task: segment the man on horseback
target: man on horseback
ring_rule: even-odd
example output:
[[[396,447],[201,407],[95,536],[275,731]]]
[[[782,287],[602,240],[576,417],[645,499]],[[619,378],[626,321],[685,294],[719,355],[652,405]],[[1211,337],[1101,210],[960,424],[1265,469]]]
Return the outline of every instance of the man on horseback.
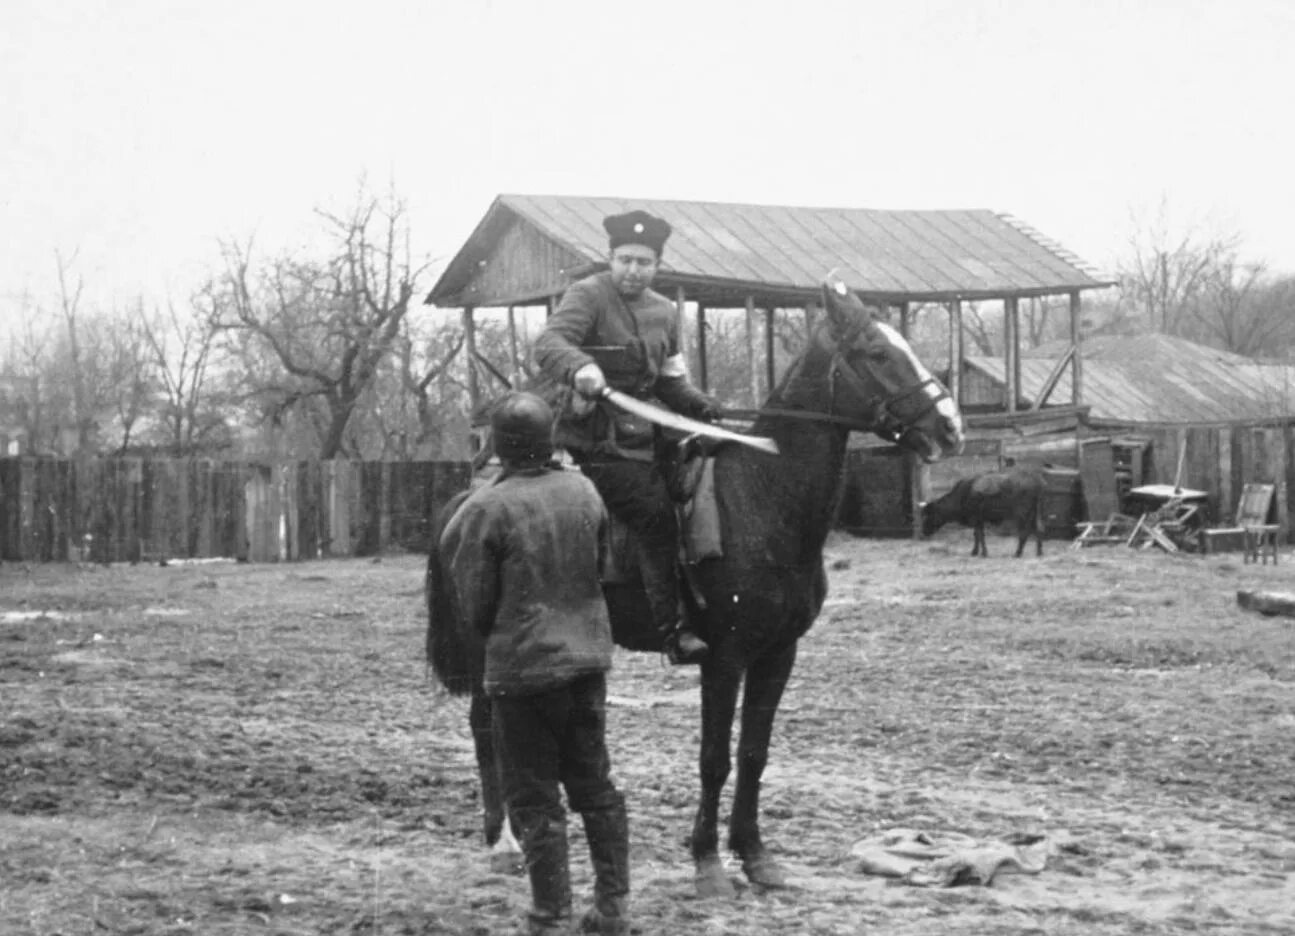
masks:
[[[492,415],[492,436],[503,469],[494,481],[476,490],[455,513],[441,537],[440,550],[447,560],[464,624],[485,636],[484,691],[491,697],[494,740],[502,769],[503,796],[525,856],[532,890],[532,908],[523,935],[568,933],[571,920],[571,897],[565,812],[557,789],[561,782],[571,810],[581,812],[595,876],[594,906],[581,923],[587,933],[628,934],[629,857],[627,816],[623,796],[613,784],[605,738],[606,672],[611,666],[613,643],[600,577],[607,546],[607,512],[591,481],[552,462],[553,413],[547,403],[533,394],[517,393],[505,398]]]
[[[643,419],[618,411],[599,397],[608,387],[641,399],[654,398],[682,415],[709,420],[719,415],[719,405],[690,384],[679,340],[680,317],[674,303],[650,288],[672,227],[668,223],[641,210],[605,218],[603,225],[609,237],[609,269],[576,282],[566,292],[535,344],[535,359],[547,377],[576,391],[558,419],[557,440],[596,486],[609,510],[636,533],[639,544],[640,569],[651,612],[673,663],[697,663],[704,659],[710,648],[688,626],[679,593],[677,513],[661,471],[653,464],[654,427]]]

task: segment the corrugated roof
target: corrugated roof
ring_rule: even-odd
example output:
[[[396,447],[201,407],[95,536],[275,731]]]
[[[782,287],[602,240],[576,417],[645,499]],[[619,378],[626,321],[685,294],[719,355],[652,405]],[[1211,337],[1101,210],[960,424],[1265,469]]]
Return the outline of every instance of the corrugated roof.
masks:
[[[1089,420],[1095,425],[1171,424],[1200,425],[1262,422],[1295,418],[1295,368],[1281,365],[1260,364],[1249,358],[1164,335],[1146,335],[1134,337],[1103,338],[1082,342],[1080,350],[1083,361],[1083,402],[1090,407]],[[1054,349],[1036,348],[1021,360],[1021,396],[1031,404],[1038,396],[1056,361]],[[966,357],[967,367],[975,367],[1001,383],[1005,383],[1005,364],[1001,357]],[[1052,400],[1071,400],[1070,371],[1068,367],[1053,393]]]
[[[607,238],[601,223],[605,216],[639,207],[667,219],[675,229],[665,253],[661,277],[678,282],[756,290],[813,293],[828,270],[835,269],[860,294],[898,300],[933,301],[1051,294],[1108,286],[1113,280],[1011,215],[987,210],[916,211],[797,207],[710,202],[570,196],[505,194],[499,197],[433,288],[427,302],[442,305],[463,304],[472,276],[490,250],[492,233],[501,229],[499,214],[517,215],[555,242],[595,264],[605,259]],[[490,296],[471,296],[472,304],[489,305]]]

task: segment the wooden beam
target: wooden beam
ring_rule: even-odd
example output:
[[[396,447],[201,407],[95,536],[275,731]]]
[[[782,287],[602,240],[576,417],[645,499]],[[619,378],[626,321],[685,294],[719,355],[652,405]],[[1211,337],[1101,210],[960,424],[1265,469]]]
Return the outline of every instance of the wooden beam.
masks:
[[[704,392],[708,392],[708,371],[706,329],[706,306],[699,300],[697,304],[697,345],[700,389]]]
[[[683,355],[685,362],[690,360],[690,334],[685,326],[686,296],[684,286],[678,285],[675,292],[675,301],[678,319],[679,353]]]
[[[1238,606],[1244,609],[1254,611],[1266,616],[1272,616],[1295,617],[1295,593],[1279,591],[1239,590],[1236,594]]]
[[[1038,397],[1031,406],[1031,411],[1039,411],[1050,397],[1066,368],[1076,356],[1076,346],[1071,344],[1064,355],[1057,361],[1040,391]]]
[[[760,379],[755,362],[756,358],[755,351],[757,340],[756,334],[755,301],[753,295],[747,295],[745,302],[746,344],[746,360],[751,396],[751,407],[756,408],[761,404],[760,388]]]
[[[509,375],[512,388],[517,389],[521,383],[521,367],[519,362],[516,317],[516,311],[514,306],[510,305],[507,310],[507,319],[510,353],[510,371]]]
[[[1018,299],[1013,296],[1004,299],[1004,356],[1007,412],[1012,413],[1016,412],[1020,393],[1019,332],[1019,314]]]
[[[773,307],[765,308],[765,360],[768,392],[771,394],[776,382],[775,364],[774,357],[775,311]]]
[[[909,340],[911,327],[911,304],[908,302],[902,302],[898,304],[899,316],[899,330],[901,335],[905,340]]]
[[[923,526],[921,505],[929,498],[930,486],[930,466],[911,452],[906,451],[904,457],[909,469],[910,500],[913,523],[912,536],[914,540],[921,540],[923,533]]]
[[[477,369],[477,353],[474,314],[474,308],[470,306],[464,306],[462,311],[463,329],[464,329],[468,384],[471,412],[476,413],[480,400],[480,390]]]
[[[1077,404],[1083,403],[1083,379],[1082,356],[1078,351],[1080,339],[1081,313],[1081,302],[1079,290],[1074,290],[1069,293],[1070,327],[1070,339],[1074,350],[1072,376],[1072,403]]]
[[[948,304],[949,316],[949,337],[948,344],[949,362],[949,391],[955,403],[961,406],[962,402],[961,387],[961,377],[963,362],[962,320],[962,300],[954,300]]]

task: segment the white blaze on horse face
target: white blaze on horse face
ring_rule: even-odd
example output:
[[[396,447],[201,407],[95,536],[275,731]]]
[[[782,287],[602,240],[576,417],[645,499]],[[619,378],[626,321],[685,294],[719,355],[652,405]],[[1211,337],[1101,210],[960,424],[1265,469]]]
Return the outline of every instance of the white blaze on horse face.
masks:
[[[906,357],[924,385],[923,392],[927,397],[935,402],[936,411],[948,420],[953,427],[959,440],[963,437],[963,425],[960,411],[950,395],[943,392],[943,388],[917,356],[905,338],[895,329],[887,323],[878,321],[874,324],[900,354]]]

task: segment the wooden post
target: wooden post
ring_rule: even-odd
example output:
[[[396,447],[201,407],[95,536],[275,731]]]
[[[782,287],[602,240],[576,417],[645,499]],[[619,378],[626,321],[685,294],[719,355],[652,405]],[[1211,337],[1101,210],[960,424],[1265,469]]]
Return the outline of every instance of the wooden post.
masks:
[[[1080,293],[1077,289],[1069,293],[1070,325],[1070,340],[1075,350],[1072,363],[1072,403],[1077,405],[1083,403],[1082,355],[1079,351],[1081,310]]]
[[[909,466],[910,492],[910,500],[913,523],[912,535],[914,540],[919,540],[922,536],[922,515],[921,504],[929,497],[930,479],[930,466],[919,459],[914,453],[906,451],[904,457]]]
[[[768,393],[772,393],[776,381],[774,353],[775,310],[770,307],[765,309],[765,358]]]
[[[949,367],[949,391],[955,403],[960,406],[962,402],[961,391],[961,374],[963,354],[962,331],[962,305],[961,300],[954,300],[948,304],[950,325],[949,330],[948,350],[950,362]]]
[[[921,538],[922,530],[921,504],[926,496],[926,492],[929,487],[929,467],[913,453],[906,451],[904,457],[908,482],[908,491],[912,524],[912,537],[916,540]],[[911,303],[902,301],[898,306],[899,332],[906,341],[910,339],[912,310]]]
[[[1277,484],[1274,495],[1276,504],[1277,519],[1280,529],[1277,535],[1277,545],[1283,545],[1290,540],[1289,479],[1291,468],[1289,461],[1289,450],[1287,444],[1289,426],[1278,426],[1268,432],[1271,437],[1275,437],[1274,480]],[[1274,445],[1271,438],[1269,445]]]
[[[480,400],[480,390],[477,371],[477,351],[473,307],[465,306],[462,311],[465,340],[465,355],[468,371],[467,375],[471,412],[476,413]]]
[[[518,348],[515,306],[509,305],[507,311],[507,317],[510,352],[510,371],[509,375],[513,389],[517,389],[521,382],[521,370],[518,358]]]
[[[755,363],[756,334],[754,296],[748,295],[745,301],[746,347],[746,359],[747,371],[750,383],[751,401],[752,409],[760,406],[760,379]]]
[[[697,345],[699,372],[699,387],[704,392],[708,392],[708,371],[706,330],[706,308],[702,301],[697,301]]]
[[[686,327],[686,297],[684,287],[680,284],[676,289],[676,294],[675,298],[678,320],[679,351],[687,362],[691,363],[689,333]]]
[[[1004,356],[1007,413],[1016,413],[1020,389],[1020,368],[1018,318],[1018,299],[1014,295],[1004,299]]]

